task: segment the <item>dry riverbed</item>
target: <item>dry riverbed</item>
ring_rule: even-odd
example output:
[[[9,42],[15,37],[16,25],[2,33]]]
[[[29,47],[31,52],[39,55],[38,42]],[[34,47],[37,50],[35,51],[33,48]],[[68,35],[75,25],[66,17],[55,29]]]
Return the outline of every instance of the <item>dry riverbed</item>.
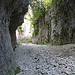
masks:
[[[75,75],[75,44],[71,44],[59,46],[53,46],[43,45],[27,44],[20,44],[22,45],[18,46],[14,52],[14,56],[15,60],[19,66],[21,70],[19,71],[21,72],[15,75]]]

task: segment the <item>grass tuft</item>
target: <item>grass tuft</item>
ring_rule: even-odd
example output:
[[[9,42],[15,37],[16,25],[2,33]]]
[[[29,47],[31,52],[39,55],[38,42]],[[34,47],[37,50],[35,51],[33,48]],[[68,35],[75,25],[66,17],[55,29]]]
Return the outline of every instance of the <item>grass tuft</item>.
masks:
[[[20,67],[17,67],[15,71],[14,72],[15,75],[20,72]]]

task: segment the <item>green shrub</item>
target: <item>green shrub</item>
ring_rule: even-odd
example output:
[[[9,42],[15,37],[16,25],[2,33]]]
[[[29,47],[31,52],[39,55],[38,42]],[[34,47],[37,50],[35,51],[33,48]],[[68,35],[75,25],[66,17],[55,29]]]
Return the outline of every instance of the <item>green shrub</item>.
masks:
[[[15,75],[20,72],[20,67],[17,67],[15,71],[14,72]]]
[[[32,42],[32,37],[28,38],[30,39],[22,40],[22,43],[28,43]]]
[[[75,49],[75,46],[73,46],[69,49]]]
[[[17,47],[22,44],[20,43],[16,43],[16,47]]]

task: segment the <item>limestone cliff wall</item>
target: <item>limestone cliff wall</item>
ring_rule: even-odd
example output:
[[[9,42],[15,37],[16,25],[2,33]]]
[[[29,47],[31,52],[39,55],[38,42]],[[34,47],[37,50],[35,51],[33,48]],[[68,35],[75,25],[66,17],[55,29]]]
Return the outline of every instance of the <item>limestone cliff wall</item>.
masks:
[[[24,16],[28,10],[27,11],[28,7],[27,7],[29,3],[28,0],[18,0],[18,2],[19,4],[16,3],[17,9],[16,7],[14,11],[13,9],[13,13],[12,11],[10,18],[9,30],[10,32],[12,45],[13,49],[15,49],[16,39],[16,30],[18,26],[22,25],[22,24],[24,21]]]
[[[55,43],[65,44],[70,43],[75,43],[75,3],[74,5],[75,1],[75,0],[70,1],[72,0],[62,0],[60,3],[58,2],[55,3],[55,6],[50,7],[49,10],[45,15],[45,17],[43,17],[41,21],[40,20],[38,26],[36,26],[36,29],[38,29],[38,33],[36,36],[34,33],[33,38],[33,43],[36,39],[36,42],[41,43],[39,42],[48,43],[48,42]]]
[[[14,33],[18,25],[20,25],[23,21],[22,22],[24,13],[28,12],[27,11],[27,7],[29,2],[27,1],[29,0],[0,0],[0,75],[15,75],[15,71],[17,66],[14,60],[13,55],[13,49],[11,43],[11,39],[13,38],[14,40],[14,37],[15,33]],[[10,34],[9,32],[10,29]]]

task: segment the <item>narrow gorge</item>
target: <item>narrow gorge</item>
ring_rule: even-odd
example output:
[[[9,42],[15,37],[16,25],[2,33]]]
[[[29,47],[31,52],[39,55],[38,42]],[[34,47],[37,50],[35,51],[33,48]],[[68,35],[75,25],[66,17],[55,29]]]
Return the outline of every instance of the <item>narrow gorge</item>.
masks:
[[[34,22],[33,24],[34,28],[33,36],[32,39],[33,43],[49,43],[66,44],[71,44],[75,43],[75,0],[48,0],[53,2],[52,3],[50,6],[46,7],[44,7],[42,3],[40,3],[43,8],[37,8],[44,12],[40,13],[41,16],[38,16],[37,12],[35,11],[36,12],[36,16],[33,18]],[[16,45],[16,31],[17,27],[21,25],[23,23],[24,17],[24,16],[28,10],[29,0],[4,0],[0,0],[0,75],[17,75],[15,74],[19,72],[18,70],[20,70],[14,59],[13,53],[13,49],[15,49]],[[35,10],[36,4],[37,3],[35,2],[40,0],[30,0],[31,1],[30,4],[31,6],[33,11]],[[37,7],[38,5],[39,7],[39,2],[37,2],[38,3]],[[44,74],[42,75],[47,75],[48,74]],[[37,75],[41,75],[42,74],[39,74]]]

